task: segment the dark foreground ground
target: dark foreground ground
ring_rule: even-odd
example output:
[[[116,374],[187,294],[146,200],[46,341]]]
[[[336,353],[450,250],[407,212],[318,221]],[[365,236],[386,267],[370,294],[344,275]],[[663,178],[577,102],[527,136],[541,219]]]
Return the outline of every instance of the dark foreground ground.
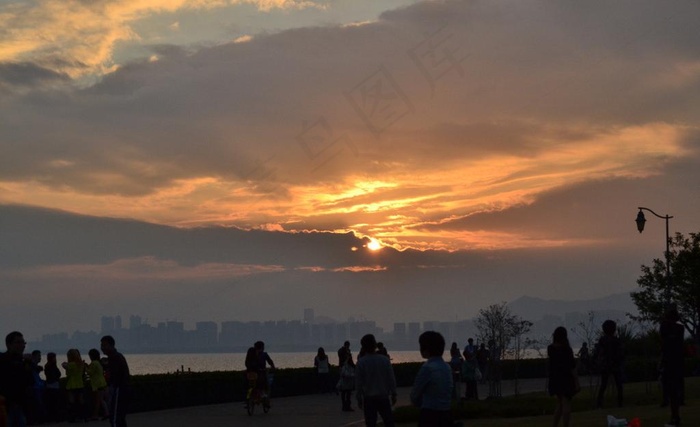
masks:
[[[242,402],[229,403],[132,414],[127,417],[129,427],[180,427],[195,426],[218,427],[245,427],[249,426],[264,427],[357,427],[364,426],[362,411],[356,408],[356,412],[342,412],[340,398],[334,394],[317,395],[319,394],[273,399],[270,413],[264,414],[259,406],[253,416],[248,415]],[[520,380],[519,386],[520,392],[543,391],[545,386],[544,379]],[[399,388],[397,405],[408,405],[410,388]],[[502,385],[502,394],[508,395],[513,393],[512,381],[504,381]],[[109,426],[108,421],[96,421],[81,424],[81,426]],[[485,396],[488,391],[487,386],[480,386],[480,396]],[[45,425],[43,426],[68,426],[68,423]]]

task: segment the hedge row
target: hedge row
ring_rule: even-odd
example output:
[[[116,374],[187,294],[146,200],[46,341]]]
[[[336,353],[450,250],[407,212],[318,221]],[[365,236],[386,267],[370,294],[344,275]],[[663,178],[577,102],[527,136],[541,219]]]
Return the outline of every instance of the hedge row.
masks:
[[[221,403],[243,400],[248,384],[244,372],[225,372],[186,373],[133,376],[134,399],[132,410],[136,412],[157,410],[180,407]],[[314,368],[296,368],[275,370],[272,391],[273,397],[284,397],[311,394],[317,392],[317,383]],[[502,361],[502,379],[506,380],[515,378],[517,373],[517,378],[541,378],[547,376],[547,359],[526,359],[518,361]],[[655,380],[658,376],[656,360],[643,358],[628,358],[625,363],[625,380],[631,382]],[[398,387],[411,386],[421,363],[403,363],[393,365]],[[686,359],[686,374],[690,375],[698,366],[697,360]],[[331,369],[331,378],[338,379],[338,367]]]

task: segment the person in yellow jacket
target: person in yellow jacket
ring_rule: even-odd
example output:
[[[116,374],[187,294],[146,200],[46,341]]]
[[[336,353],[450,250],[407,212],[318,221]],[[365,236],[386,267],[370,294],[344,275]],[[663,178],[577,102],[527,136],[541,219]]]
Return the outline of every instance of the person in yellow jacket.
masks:
[[[88,353],[91,361],[87,369],[92,393],[93,403],[93,411],[91,420],[98,420],[99,418],[100,409],[102,409],[103,415],[103,419],[109,419],[107,401],[107,384],[102,365],[100,361],[100,352],[96,349],[92,348]]]
[[[66,388],[68,400],[68,422],[83,421],[85,413],[84,408],[84,389],[85,385],[84,380],[85,368],[85,364],[81,357],[79,350],[75,349],[70,349],[67,353],[67,362],[63,362],[62,365],[66,372]]]

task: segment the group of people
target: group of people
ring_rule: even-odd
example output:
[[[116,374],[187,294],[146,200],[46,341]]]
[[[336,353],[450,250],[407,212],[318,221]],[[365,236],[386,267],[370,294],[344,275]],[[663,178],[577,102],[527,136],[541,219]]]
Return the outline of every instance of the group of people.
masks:
[[[455,384],[460,380],[466,383],[465,399],[478,399],[477,382],[488,376],[490,381],[498,378],[496,362],[500,361],[500,351],[495,342],[489,342],[489,348],[475,346],[471,337],[461,354],[456,343],[451,344],[449,363],[444,360],[445,340],[439,332],[427,331],[419,336],[420,354],[426,360],[417,374],[410,395],[411,402],[420,408],[419,427],[452,427],[451,403],[455,396]],[[55,353],[48,353],[46,363],[42,368],[40,351],[25,354],[26,341],[20,331],[7,334],[5,341],[7,351],[0,354],[0,418],[0,425],[11,427],[25,427],[28,422],[57,421],[62,393],[59,380],[61,375]],[[101,417],[109,418],[112,427],[126,427],[126,415],[131,398],[130,375],[126,358],[116,349],[114,337],[108,335],[100,338],[101,351],[107,358],[101,358],[98,349],[89,350],[90,364],[85,363],[77,349],[67,350],[66,361],[60,364],[66,373],[65,390],[68,421]],[[352,411],[352,396],[354,390],[358,408],[363,409],[366,427],[375,427],[380,416],[386,427],[394,427],[392,408],[397,399],[396,381],[388,354],[371,333],[361,338],[361,349],[355,363],[348,340],[338,351],[340,378],[336,387],[340,394],[343,411]],[[548,392],[557,399],[553,425],[569,426],[571,415],[571,400],[580,390],[577,363],[570,345],[566,328],[560,326],[554,330],[551,343],[547,349],[549,369]],[[679,323],[678,310],[669,307],[659,329],[662,346],[660,369],[664,398],[668,400],[671,413],[670,425],[680,425],[680,408],[683,384],[683,351],[684,329]],[[622,344],[616,335],[617,325],[610,319],[602,324],[602,334],[590,359],[596,365],[602,377],[596,403],[601,407],[610,376],[615,380],[618,406],[623,404],[622,368],[623,360]],[[266,398],[269,393],[268,365],[273,371],[275,367],[261,340],[248,349],[245,362],[246,371]],[[313,363],[326,385],[331,365],[323,348],[319,348]],[[87,389],[94,403],[89,414],[84,405]],[[39,376],[43,372],[45,381]]]
[[[113,427],[126,427],[126,415],[131,395],[129,367],[124,356],[116,350],[114,337],[107,335],[100,339],[101,354],[96,348],[88,351],[90,363],[84,361],[78,349],[69,349],[66,354],[66,360],[59,365],[56,353],[47,353],[47,362],[41,367],[41,352],[37,349],[25,355],[26,342],[22,333],[14,331],[5,336],[6,352],[0,354],[0,425],[11,427],[21,427],[49,422],[67,421],[72,422],[102,419],[109,419]],[[62,371],[59,366],[65,371],[65,385],[61,386]],[[89,408],[85,405],[88,401],[92,404]]]
[[[679,315],[676,307],[668,307],[659,328],[661,343],[660,376],[664,400],[670,406],[671,418],[667,425],[674,426],[680,425],[680,408],[683,391],[683,367],[684,327],[679,323]],[[550,395],[558,398],[554,415],[553,426],[558,427],[560,420],[564,427],[569,427],[571,412],[571,400],[581,389],[578,377],[581,366],[577,366],[573,351],[569,343],[566,327],[557,327],[554,332],[552,342],[548,347],[549,370],[548,389]],[[619,407],[623,407],[623,369],[624,355],[621,341],[617,335],[617,324],[610,319],[602,323],[602,333],[596,344],[592,356],[588,353],[586,345],[579,352],[579,360],[585,373],[595,368],[600,374],[600,384],[596,401],[598,409],[602,407],[605,393],[611,376],[615,384],[617,403]]]
[[[352,398],[353,392],[357,390],[357,366],[353,358],[352,352],[349,341],[345,341],[343,345],[337,350],[339,371],[340,374],[337,382],[333,388],[330,373],[330,360],[323,347],[319,347],[317,354],[314,359],[314,366],[316,370],[318,381],[319,392],[323,393],[335,391],[341,398],[341,410],[345,412],[354,412],[352,405]],[[377,342],[373,335],[369,335],[364,338],[365,342],[363,346],[361,340],[361,349],[357,357],[358,362],[367,355],[376,355],[382,357],[382,362],[387,362],[390,367],[390,357],[383,343]]]
[[[548,389],[550,395],[557,397],[557,404],[554,416],[554,426],[558,426],[560,419],[565,427],[569,425],[571,410],[571,400],[581,389],[578,377],[578,371],[588,373],[595,368],[600,373],[601,379],[596,402],[598,409],[602,407],[604,397],[610,378],[614,379],[615,386],[617,393],[617,407],[623,407],[623,390],[622,371],[624,356],[621,340],[616,336],[617,326],[613,320],[606,320],[602,325],[602,334],[596,344],[593,355],[589,355],[587,345],[583,345],[578,354],[580,362],[577,364],[573,351],[569,343],[567,331],[565,327],[557,327],[554,332],[552,342],[548,347],[549,370]]]
[[[349,340],[338,351],[338,359],[341,372],[337,387],[340,392],[343,411],[352,411],[352,397],[354,392],[357,405],[363,412],[366,427],[375,427],[380,417],[385,427],[395,426],[392,409],[397,400],[397,385],[389,355],[382,343],[378,343],[374,335],[366,334],[360,341],[361,348],[356,363],[353,359]],[[445,348],[445,340],[438,332],[426,331],[419,338],[419,346],[421,354],[426,360],[417,374],[410,397],[412,403],[420,408],[420,426],[425,427],[453,426],[450,408],[453,385],[452,368],[442,359]],[[325,364],[319,361],[327,361],[328,357],[320,347],[314,363],[317,368],[321,366],[325,374]]]
[[[354,412],[352,405],[353,392],[356,397],[357,407],[364,411],[365,424],[369,427],[376,426],[380,416],[385,426],[390,427],[394,426],[392,411],[392,407],[396,402],[396,382],[388,351],[381,342],[377,342],[375,336],[371,334],[367,334],[360,339],[361,348],[356,363],[353,357],[350,342],[346,341],[337,351],[340,376],[335,387],[336,391],[341,397],[341,410],[347,412]],[[329,358],[324,349],[320,346],[314,360],[319,382],[319,392],[325,392],[329,390],[330,378],[330,365]]]
[[[454,425],[450,408],[455,395],[455,385],[459,380],[466,383],[465,399],[478,399],[477,382],[488,376],[490,381],[498,381],[497,364],[500,360],[499,349],[495,342],[490,342],[488,350],[484,345],[477,347],[470,338],[461,354],[456,342],[451,345],[449,362],[444,361],[445,340],[439,332],[425,331],[419,338],[420,353],[426,360],[418,372],[410,395],[411,403],[420,408],[418,427],[441,427]],[[352,360],[349,341],[337,351],[342,373],[338,385],[342,393],[342,407],[344,411],[351,410],[351,388],[355,387],[358,406],[363,409],[367,427],[374,427],[380,415],[386,427],[394,426],[391,408],[396,402],[396,383],[389,358],[379,354],[376,340],[373,335],[365,335],[361,341],[362,348],[356,364]],[[549,369],[548,394],[557,398],[553,421],[555,427],[562,423],[565,427],[569,426],[571,415],[571,400],[581,389],[578,377],[578,366],[565,327],[557,327],[552,336],[552,342],[547,349]],[[664,397],[670,407],[671,419],[667,425],[680,426],[679,407],[681,403],[683,384],[683,326],[679,324],[679,316],[676,308],[668,308],[659,329],[662,345],[660,369]],[[607,319],[602,325],[602,332],[591,357],[601,375],[601,380],[597,398],[598,407],[602,406],[605,392],[611,376],[616,384],[618,406],[623,406],[622,368],[623,353],[615,322]],[[319,358],[327,360],[327,356],[320,348],[315,365]]]
[[[489,397],[500,397],[499,387],[495,384],[500,378],[500,350],[496,344],[495,340],[489,340],[489,348],[482,342],[478,347],[474,342],[474,338],[469,338],[464,348],[461,352],[457,343],[453,342],[450,349],[450,359],[449,363],[452,370],[453,378],[453,399],[459,399],[459,391],[458,384],[461,382],[465,384],[465,393],[461,400],[479,400],[477,383],[485,384],[488,379],[490,387]]]

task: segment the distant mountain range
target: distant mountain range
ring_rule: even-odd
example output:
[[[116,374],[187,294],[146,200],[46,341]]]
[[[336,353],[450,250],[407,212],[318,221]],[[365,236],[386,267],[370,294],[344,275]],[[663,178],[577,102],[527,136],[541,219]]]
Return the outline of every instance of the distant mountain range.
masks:
[[[563,316],[568,313],[587,313],[590,311],[620,311],[626,313],[637,314],[637,309],[631,298],[630,293],[623,293],[615,294],[600,298],[587,300],[548,300],[534,297],[526,296],[521,297],[509,303],[508,306],[512,313],[520,316],[525,319],[534,321],[539,319],[546,315]]]

